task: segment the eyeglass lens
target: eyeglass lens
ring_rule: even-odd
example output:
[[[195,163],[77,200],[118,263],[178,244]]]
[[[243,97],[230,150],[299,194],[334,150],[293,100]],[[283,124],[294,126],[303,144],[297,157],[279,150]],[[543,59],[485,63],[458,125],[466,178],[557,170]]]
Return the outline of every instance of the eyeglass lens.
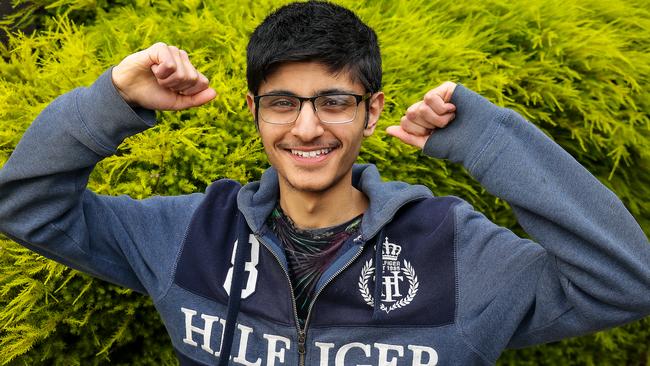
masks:
[[[343,123],[352,121],[356,117],[357,107],[357,99],[352,95],[326,95],[317,97],[314,102],[316,113],[320,120],[327,123]],[[289,96],[271,96],[262,96],[259,100],[259,109],[260,117],[266,122],[279,124],[286,123],[291,123],[297,119],[300,112],[300,99]]]

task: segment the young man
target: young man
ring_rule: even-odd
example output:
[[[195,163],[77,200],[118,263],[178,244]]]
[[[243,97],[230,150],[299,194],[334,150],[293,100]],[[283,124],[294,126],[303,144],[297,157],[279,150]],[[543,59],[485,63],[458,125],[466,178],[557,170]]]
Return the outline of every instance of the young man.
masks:
[[[182,109],[201,105],[216,97],[206,78],[195,70],[185,52],[161,43],[134,54],[101,76],[90,88],[80,88],[58,98],[40,114],[0,173],[0,226],[16,241],[64,264],[150,295],[162,317],[182,365],[238,364],[243,365],[448,365],[493,364],[505,347],[520,347],[578,335],[641,318],[650,312],[650,246],[643,232],[618,199],[563,150],[515,112],[497,107],[461,85],[445,82],[408,109],[399,126],[389,127],[388,133],[423,150],[426,155],[461,162],[489,191],[511,203],[522,225],[537,243],[495,225],[457,197],[434,197],[426,187],[382,181],[374,165],[354,165],[363,138],[372,135],[383,107],[380,54],[375,34],[351,12],[326,2],[288,4],[269,16],[252,34],[248,49],[248,104],[271,164],[260,181],[241,186],[231,180],[218,180],[203,194],[140,200],[96,195],[84,188],[94,164],[114,152],[122,139],[155,125],[153,110]]]

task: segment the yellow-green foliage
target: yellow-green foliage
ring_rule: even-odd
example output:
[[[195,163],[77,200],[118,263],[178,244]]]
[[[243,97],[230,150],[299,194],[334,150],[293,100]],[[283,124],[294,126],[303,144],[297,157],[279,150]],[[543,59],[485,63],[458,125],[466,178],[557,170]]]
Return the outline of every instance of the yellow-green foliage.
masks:
[[[515,109],[543,129],[624,200],[645,231],[650,234],[650,90],[650,11],[646,0],[607,1],[583,0],[508,1],[502,0],[416,0],[356,1],[342,1],[378,32],[383,54],[387,108],[380,121],[381,128],[398,122],[406,107],[419,100],[426,91],[445,80],[459,81],[500,105]],[[245,106],[245,48],[249,34],[268,12],[282,2],[262,0],[248,2],[184,0],[13,1],[34,6],[4,22],[7,26],[34,21],[42,30],[30,36],[14,33],[7,47],[0,47],[0,166],[6,161],[27,126],[51,99],[75,87],[89,84],[106,68],[119,62],[122,58],[159,40],[188,50],[193,61],[210,80],[219,95],[210,105],[189,111],[160,113],[158,126],[125,142],[117,155],[102,162],[91,176],[90,187],[103,194],[128,194],[136,197],[179,194],[203,190],[211,181],[225,176],[243,182],[257,179],[268,164]],[[0,239],[0,365],[148,365],[175,364],[169,340],[149,299],[70,270],[27,251],[8,239]],[[427,184],[437,195],[454,194],[465,198],[494,221],[523,235],[506,203],[489,195],[457,165],[424,157],[384,133],[382,128],[364,143],[360,161],[376,163],[385,178]],[[526,350],[506,352],[500,362],[505,365],[597,365],[650,364],[650,322],[646,319],[619,329]],[[40,8],[40,19],[28,14]]]

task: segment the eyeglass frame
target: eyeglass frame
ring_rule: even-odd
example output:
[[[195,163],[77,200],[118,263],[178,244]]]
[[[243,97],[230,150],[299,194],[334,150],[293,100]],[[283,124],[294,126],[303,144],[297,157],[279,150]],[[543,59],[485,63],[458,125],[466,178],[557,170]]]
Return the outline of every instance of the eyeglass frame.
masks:
[[[300,103],[298,111],[294,120],[290,122],[280,123],[269,122],[263,119],[264,122],[275,125],[289,125],[294,123],[299,117],[303,106],[306,101],[312,102],[311,103],[314,113],[322,123],[333,125],[344,124],[352,122],[356,118],[358,111],[358,107],[361,102],[369,100],[374,93],[368,92],[362,95],[351,93],[340,93],[329,93],[321,94],[309,97],[302,97],[290,94],[282,93],[273,93],[253,96],[255,107],[255,117],[256,123],[259,119],[259,101],[262,97],[273,96],[283,96],[298,99]],[[349,95],[355,97],[356,103],[355,115],[348,121],[342,122],[331,122],[323,121],[318,114],[318,110],[316,108],[315,100],[320,97],[329,96],[333,95]],[[366,103],[366,119],[364,124],[364,128],[367,127],[368,121],[369,103]]]

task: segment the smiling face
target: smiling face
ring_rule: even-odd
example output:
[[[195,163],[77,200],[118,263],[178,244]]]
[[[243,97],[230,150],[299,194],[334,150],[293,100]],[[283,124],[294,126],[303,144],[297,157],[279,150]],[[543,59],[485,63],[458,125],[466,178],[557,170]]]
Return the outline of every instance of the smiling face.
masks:
[[[383,93],[379,92],[371,96],[368,117],[368,125],[364,128],[366,113],[365,101],[359,104],[355,119],[348,123],[340,124],[329,124],[321,122],[316,115],[310,102],[305,102],[301,111],[295,122],[285,125],[270,124],[259,119],[259,130],[265,150],[271,164],[278,172],[281,188],[305,192],[323,192],[343,184],[351,185],[351,169],[358,155],[363,137],[372,135],[383,106]],[[362,84],[353,80],[348,72],[331,73],[324,65],[314,62],[293,62],[280,65],[260,86],[259,95],[275,93],[288,93],[302,97],[309,97],[326,93],[338,92],[362,95],[366,93]],[[248,94],[247,99],[249,108],[255,117],[255,107],[252,95]]]

